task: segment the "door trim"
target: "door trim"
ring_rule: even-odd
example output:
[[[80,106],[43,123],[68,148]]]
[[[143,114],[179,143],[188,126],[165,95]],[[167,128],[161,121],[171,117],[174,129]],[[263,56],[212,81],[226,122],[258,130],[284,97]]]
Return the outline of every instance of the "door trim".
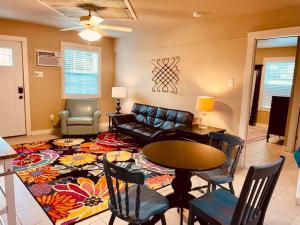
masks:
[[[248,33],[248,40],[246,58],[245,66],[244,70],[243,87],[242,99],[240,119],[239,134],[242,138],[246,138],[247,131],[249,118],[249,110],[251,91],[250,85],[254,67],[253,68],[255,58],[256,42],[260,39],[264,39],[280,37],[293,36],[300,36],[300,26],[296,26],[298,27],[293,27],[277,29],[254,32]],[[293,152],[293,150],[295,139],[295,128],[294,124],[290,124],[289,135],[287,146],[287,151]],[[296,106],[294,103],[292,106],[292,111]],[[296,71],[295,78],[298,72],[300,71]],[[243,158],[245,161],[245,153]],[[291,115],[292,118],[295,115]],[[246,148],[244,152],[246,152]],[[299,42],[298,47],[299,49]],[[296,58],[297,60],[297,55]]]
[[[31,135],[31,121],[30,104],[30,100],[29,81],[28,60],[27,37],[14,36],[4,35],[0,35],[0,40],[5,41],[10,41],[21,42],[22,49],[23,75],[25,93],[25,118],[26,132],[26,136]]]

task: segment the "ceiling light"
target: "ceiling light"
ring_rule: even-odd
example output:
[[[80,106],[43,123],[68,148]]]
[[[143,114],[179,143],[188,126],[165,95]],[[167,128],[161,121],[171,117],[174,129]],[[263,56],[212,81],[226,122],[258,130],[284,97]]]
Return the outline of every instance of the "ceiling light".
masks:
[[[203,13],[195,11],[194,11],[192,15],[194,16],[192,17],[198,18],[204,15],[203,14]]]
[[[80,37],[85,40],[90,41],[90,42],[99,40],[102,36],[102,35],[95,31],[90,29],[86,29],[86,30],[81,31],[79,34]]]

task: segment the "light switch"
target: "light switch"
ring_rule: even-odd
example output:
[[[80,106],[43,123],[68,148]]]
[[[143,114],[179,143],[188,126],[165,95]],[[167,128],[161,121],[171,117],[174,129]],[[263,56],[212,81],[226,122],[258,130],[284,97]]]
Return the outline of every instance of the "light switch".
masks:
[[[228,87],[233,87],[234,85],[234,79],[229,79],[228,82]]]
[[[34,71],[34,77],[41,78],[43,77],[43,72],[41,71]]]

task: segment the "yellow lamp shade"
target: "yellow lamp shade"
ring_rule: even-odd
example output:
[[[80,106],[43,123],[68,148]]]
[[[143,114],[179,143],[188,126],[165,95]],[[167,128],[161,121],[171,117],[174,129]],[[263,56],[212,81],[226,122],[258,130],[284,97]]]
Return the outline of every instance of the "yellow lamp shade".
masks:
[[[203,112],[212,112],[214,109],[214,101],[215,101],[214,97],[204,96],[199,96],[197,97],[196,110]]]

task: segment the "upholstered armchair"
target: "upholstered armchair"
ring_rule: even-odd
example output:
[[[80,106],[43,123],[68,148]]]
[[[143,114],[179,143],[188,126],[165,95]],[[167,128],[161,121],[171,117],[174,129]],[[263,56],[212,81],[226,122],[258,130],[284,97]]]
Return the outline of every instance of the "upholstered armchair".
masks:
[[[61,121],[61,131],[62,135],[81,135],[94,134],[98,134],[99,130],[99,123],[100,113],[98,109],[98,99],[67,99],[66,102],[65,110],[61,111],[59,114]]]

